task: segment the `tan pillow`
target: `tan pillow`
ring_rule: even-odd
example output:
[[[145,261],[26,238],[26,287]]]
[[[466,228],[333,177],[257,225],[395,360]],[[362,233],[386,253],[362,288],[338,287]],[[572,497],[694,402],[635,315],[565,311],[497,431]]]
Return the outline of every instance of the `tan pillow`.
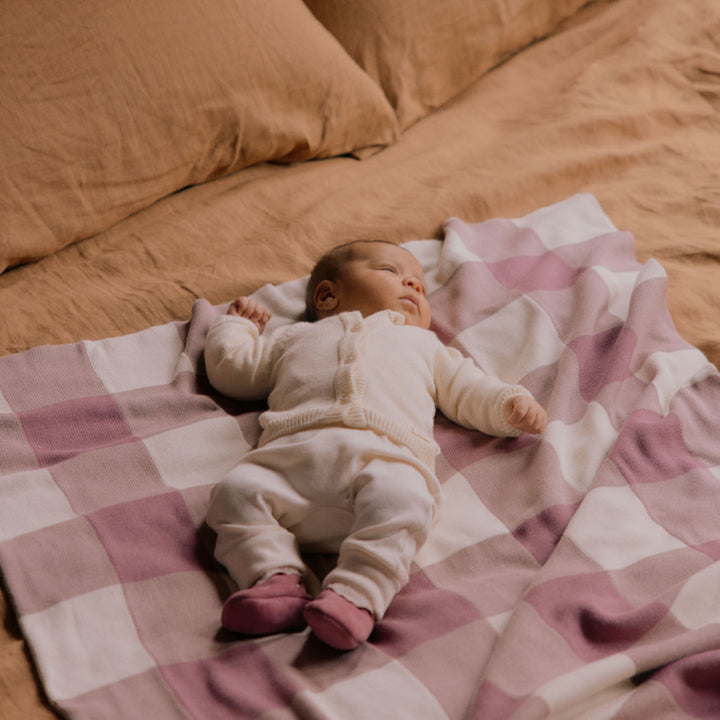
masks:
[[[392,142],[397,134],[396,116],[380,88],[349,57],[334,37],[316,20],[300,0],[74,0],[65,3],[42,0],[4,0],[0,32],[0,269],[41,257],[76,240],[96,233],[175,190],[264,161],[296,161],[376,148]]]
[[[304,0],[315,15],[336,37],[362,68],[379,83],[396,110],[402,129],[450,99],[500,61],[537,38],[546,34],[589,0],[363,0],[359,2],[343,2],[339,0]]]

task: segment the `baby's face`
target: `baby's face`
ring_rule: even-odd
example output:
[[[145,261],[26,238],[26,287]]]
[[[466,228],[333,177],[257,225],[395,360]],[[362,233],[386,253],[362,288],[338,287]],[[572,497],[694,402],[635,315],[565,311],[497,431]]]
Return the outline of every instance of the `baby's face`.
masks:
[[[336,282],[338,303],[335,312],[360,311],[365,317],[382,310],[393,310],[404,315],[407,324],[427,329],[430,327],[431,315],[422,268],[414,256],[403,248],[386,243],[360,243],[355,250],[355,257],[346,264],[340,277]]]

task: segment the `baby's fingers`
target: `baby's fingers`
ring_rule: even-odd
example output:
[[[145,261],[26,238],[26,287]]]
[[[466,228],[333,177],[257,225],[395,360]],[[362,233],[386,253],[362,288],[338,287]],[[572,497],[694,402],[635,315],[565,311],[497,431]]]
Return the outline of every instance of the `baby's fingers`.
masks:
[[[266,307],[256,300],[250,297],[242,296],[233,301],[228,308],[227,314],[242,317],[249,320],[255,324],[260,333],[262,332],[265,326],[271,317],[271,313]]]
[[[507,417],[507,421],[514,427],[524,432],[535,434],[539,434],[543,432],[547,425],[547,415],[544,409],[534,399],[524,396],[521,396],[510,399]]]
[[[544,410],[540,409],[533,414],[533,415],[529,420],[527,432],[535,434],[539,434],[543,432],[547,426],[547,416]]]
[[[543,408],[538,405],[530,408],[522,421],[520,429],[522,429],[526,432],[534,434],[539,434],[544,431],[547,425],[547,415]]]
[[[250,300],[250,298],[242,296],[244,297],[239,297],[230,303],[230,306],[228,307],[227,314],[237,316],[244,317],[248,307]]]
[[[268,310],[261,306],[257,310],[249,319],[255,323],[261,333],[265,326],[269,321],[271,317],[271,314]]]

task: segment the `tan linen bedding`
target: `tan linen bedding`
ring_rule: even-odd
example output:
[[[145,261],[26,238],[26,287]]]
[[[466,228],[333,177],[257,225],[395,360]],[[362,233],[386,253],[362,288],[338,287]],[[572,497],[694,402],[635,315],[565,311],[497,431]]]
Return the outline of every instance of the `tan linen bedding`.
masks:
[[[165,197],[116,224],[32,263],[5,271],[0,277],[0,352],[4,355],[37,346],[124,334],[175,319],[186,319],[196,297],[218,304],[267,282],[277,283],[305,274],[322,251],[339,242],[367,236],[400,241],[440,236],[441,224],[451,215],[473,222],[492,217],[516,217],[579,192],[592,192],[618,228],[634,233],[638,259],[657,258],[669,274],[668,306],[679,332],[720,367],[720,267],[720,7],[712,0],[608,0],[592,3],[542,41],[520,51],[437,110],[418,120],[383,150],[367,158],[335,157],[291,164],[259,164]],[[0,718],[11,720],[54,717],[42,700],[10,608],[3,599],[4,626],[0,646]],[[25,259],[44,253],[34,249]]]
[[[175,194],[90,240],[0,276],[0,304],[3,309],[0,352],[17,352],[42,343],[56,343],[129,332],[173,318],[187,318],[192,301],[200,295],[219,302],[267,281],[277,282],[305,273],[321,251],[339,241],[360,237],[381,237],[399,241],[437,235],[442,222],[451,214],[474,219],[517,215],[580,191],[592,191],[618,226],[635,233],[639,258],[658,257],[670,274],[670,306],[682,336],[703,349],[716,363],[720,361],[716,315],[720,286],[713,279],[716,267],[720,153],[718,106],[717,6],[707,0],[678,5],[671,2],[646,3],[623,0],[590,5],[566,30],[530,48],[479,80],[465,93],[405,132],[401,141],[367,160],[337,158],[289,166],[263,165]]]
[[[37,1],[12,0],[4,4],[0,67],[8,81],[2,90],[0,149],[4,171],[0,177],[0,210],[5,224],[0,248],[0,271],[7,265],[37,259],[80,238],[99,232],[173,191],[264,161],[298,161],[381,147],[396,138],[396,118],[386,98],[299,0],[279,4],[255,0],[218,0],[210,12],[189,0],[150,4],[137,0],[108,5],[100,0],[77,0],[70,9]]]

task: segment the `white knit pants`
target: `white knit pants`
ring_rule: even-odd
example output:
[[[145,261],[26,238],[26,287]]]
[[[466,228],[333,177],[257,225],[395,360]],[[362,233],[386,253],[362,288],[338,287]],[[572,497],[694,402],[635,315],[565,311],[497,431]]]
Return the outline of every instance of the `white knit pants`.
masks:
[[[431,471],[408,450],[371,431],[332,426],[281,437],[250,453],[213,490],[207,521],[217,534],[215,555],[242,589],[281,570],[306,575],[308,571],[299,553],[300,547],[315,552],[339,552],[337,565],[322,582],[358,606],[367,608],[381,619],[394,595],[407,583],[411,563],[435,519],[440,492],[439,485]]]

